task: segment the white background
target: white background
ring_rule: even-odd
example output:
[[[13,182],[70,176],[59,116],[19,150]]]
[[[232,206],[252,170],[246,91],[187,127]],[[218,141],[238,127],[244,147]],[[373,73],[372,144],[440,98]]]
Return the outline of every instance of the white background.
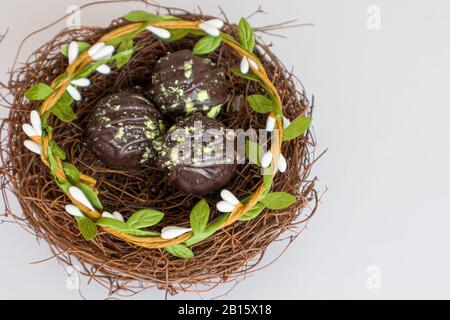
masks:
[[[282,30],[287,39],[264,37],[268,41],[273,41],[275,52],[287,66],[292,66],[307,88],[317,99],[314,128],[319,140],[319,150],[330,149],[316,166],[313,173],[320,177],[319,189],[328,190],[317,214],[303,234],[276,263],[241,282],[226,297],[239,299],[382,298],[450,298],[449,206],[450,190],[449,76],[450,66],[450,5],[448,1],[367,0],[276,0],[178,1],[159,2],[192,10],[199,4],[205,13],[218,14],[219,4],[233,21],[252,13],[260,3],[269,14],[256,16],[250,20],[253,26],[272,24],[296,18],[301,22],[313,22],[316,26]],[[35,266],[29,263],[50,256],[46,243],[37,244],[34,238],[15,225],[5,223],[0,226],[0,298],[79,299],[79,292],[67,289],[65,270],[53,260]],[[1,80],[5,81],[19,42],[27,34],[63,15],[70,4],[82,4],[87,1],[68,0],[16,0],[0,2],[0,33],[10,28],[8,36],[0,45]],[[106,26],[112,18],[122,15],[132,9],[143,8],[142,4],[114,4],[86,9],[81,17],[82,24]],[[30,40],[24,50],[26,54],[64,27],[64,22]],[[381,29],[373,30],[367,27],[368,7],[377,5],[381,14]],[[107,298],[107,291],[95,285],[86,286],[83,282],[82,289],[87,298]],[[193,294],[180,294],[174,298],[212,298],[224,292],[223,288],[201,296]],[[152,290],[136,297],[143,299],[162,299],[163,292]],[[267,261],[278,253],[279,247],[272,246]]]

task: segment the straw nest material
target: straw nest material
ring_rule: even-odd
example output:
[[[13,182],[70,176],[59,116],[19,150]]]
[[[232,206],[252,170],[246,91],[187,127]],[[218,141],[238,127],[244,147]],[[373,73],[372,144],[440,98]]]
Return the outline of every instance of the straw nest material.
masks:
[[[157,286],[171,293],[200,290],[199,286],[214,287],[218,284],[235,280],[256,269],[266,249],[273,241],[283,239],[289,244],[301,231],[305,221],[313,214],[317,206],[316,179],[308,178],[315,159],[315,141],[311,131],[296,139],[283,143],[282,154],[288,159],[289,165],[285,174],[275,176],[272,191],[284,191],[296,196],[297,202],[287,209],[275,211],[265,210],[255,219],[244,222],[235,222],[192,247],[196,257],[189,259],[177,259],[162,249],[146,249],[124,241],[102,231],[90,242],[80,236],[76,221],[64,211],[64,206],[70,201],[55,183],[47,167],[38,157],[27,150],[23,144],[26,137],[21,128],[27,121],[31,111],[40,105],[24,98],[25,91],[37,82],[50,83],[67,68],[67,60],[60,52],[61,47],[73,40],[94,43],[103,35],[125,23],[120,18],[107,28],[84,27],[73,30],[64,30],[33,53],[27,62],[13,70],[4,100],[10,109],[7,118],[2,122],[1,145],[2,170],[1,174],[3,197],[6,207],[6,215],[11,215],[39,238],[46,241],[57,259],[67,265],[78,263],[83,266],[82,272],[114,292],[120,290],[135,290],[137,281],[139,288]],[[189,212],[199,199],[167,187],[164,173],[148,164],[143,170],[112,170],[101,165],[85,146],[85,134],[86,116],[94,105],[105,95],[124,90],[145,94],[148,89],[153,67],[158,59],[169,52],[193,47],[198,38],[192,35],[175,42],[163,42],[144,32],[135,39],[136,53],[121,70],[116,69],[107,77],[97,74],[91,78],[93,85],[83,92],[84,99],[74,107],[78,116],[74,123],[64,123],[55,118],[50,121],[54,131],[53,138],[66,152],[68,159],[82,172],[96,179],[102,202],[110,211],[117,210],[126,217],[140,208],[154,208],[166,214],[162,225],[189,226]],[[264,91],[257,83],[238,77],[229,71],[231,67],[239,65],[240,59],[236,52],[226,46],[222,46],[208,56],[225,70],[231,98],[218,119],[230,128],[265,128],[265,117],[251,109],[246,102],[247,95]],[[312,105],[299,81],[287,71],[268,46],[258,42],[255,52],[281,97],[285,116],[292,119],[302,115],[312,116]],[[238,166],[237,172],[227,188],[235,194],[244,197],[254,192],[261,180],[258,167],[247,163]],[[212,209],[211,220],[218,216],[214,205],[221,197],[215,193],[205,197]],[[16,196],[24,213],[12,213],[9,203],[10,198]],[[178,15],[185,20],[211,19],[205,16],[183,12]],[[236,26],[228,23],[222,29],[231,35],[236,35]]]

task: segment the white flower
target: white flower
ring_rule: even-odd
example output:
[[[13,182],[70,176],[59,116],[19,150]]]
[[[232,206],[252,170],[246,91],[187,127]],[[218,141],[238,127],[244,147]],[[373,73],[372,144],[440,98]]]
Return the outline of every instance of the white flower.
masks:
[[[187,228],[172,226],[167,226],[169,227],[164,227],[161,231],[161,238],[168,240],[173,239],[179,236],[188,232],[192,231],[192,228]]]
[[[41,145],[40,145],[35,142],[31,140],[25,140],[24,142],[24,146],[31,151],[35,153],[40,155],[41,153]]]
[[[41,119],[39,114],[36,110],[32,110],[30,114],[30,120],[31,124],[27,123],[23,124],[22,127],[23,130],[29,138],[36,136],[42,136],[42,130]]]
[[[223,189],[220,194],[223,200],[217,203],[216,205],[217,209],[221,212],[232,212],[240,202],[236,196],[232,193],[229,191],[225,189]]]
[[[151,26],[149,26],[145,28],[155,35],[163,39],[168,39],[171,37],[171,33],[168,30],[157,27]]]
[[[287,162],[284,156],[280,153],[280,155],[278,161],[278,170],[283,173],[284,172],[286,171],[287,167]]]
[[[99,43],[94,44],[88,51],[89,56],[95,61],[101,60],[109,57],[113,54],[114,50],[115,50],[113,46],[109,45],[107,45],[103,42],[99,42]]]
[[[223,189],[220,194],[223,200],[228,202],[233,205],[237,206],[240,202],[235,195],[228,190],[224,189]]]
[[[95,70],[98,72],[102,74],[106,75],[111,73],[111,68],[107,65],[101,65]]]
[[[119,221],[124,222],[124,218],[123,218],[122,214],[116,211],[112,213],[105,211],[102,213],[102,217],[107,218],[114,219]]]
[[[254,69],[258,70],[259,69],[257,64],[253,59],[246,57],[248,56],[243,56],[242,61],[241,59],[240,69],[241,73],[246,74],[247,74],[250,68],[250,66]]]
[[[261,161],[261,165],[264,169],[265,168],[269,167],[273,159],[273,155],[271,151],[268,151],[262,156]]]
[[[71,83],[73,85],[81,87],[89,87],[91,83],[89,79],[85,78],[80,78],[78,79],[72,80]]]
[[[249,70],[249,62],[246,56],[244,56],[241,61],[240,68],[241,73],[243,74],[247,74]]]
[[[269,167],[272,162],[273,158],[273,155],[271,151],[268,151],[262,156],[261,161],[261,165],[264,169],[265,168]],[[287,162],[284,156],[280,153],[278,160],[278,170],[281,172],[285,172],[287,168]]]
[[[268,132],[272,132],[274,130],[276,122],[276,119],[273,117],[269,115],[268,115],[266,123],[266,131]]]
[[[79,49],[78,44],[76,41],[73,41],[69,44],[68,49],[68,59],[69,65],[73,64],[78,57],[79,53]]]
[[[30,125],[30,124],[26,123],[22,125],[22,128],[26,135],[29,137],[37,136],[38,135],[34,128]]]
[[[247,57],[247,59],[250,65],[253,69],[259,70],[257,63],[252,59]]]
[[[77,201],[86,207],[91,210],[94,210],[93,206],[87,198],[82,191],[82,190],[77,187],[73,186],[72,185],[69,189],[69,192],[72,197]]]
[[[210,19],[212,20],[205,21],[199,24],[199,28],[201,29],[208,34],[215,37],[220,35],[220,30],[223,26],[224,24],[222,20],[218,19]]]
[[[84,216],[80,209],[74,205],[73,204],[69,204],[65,206],[65,208],[66,212],[75,217],[84,217]]]
[[[102,213],[102,217],[106,218],[115,219],[115,217],[109,212],[105,211]]]
[[[76,101],[81,101],[81,95],[79,91],[73,86],[72,85],[68,85],[68,87],[66,89],[69,95]]]
[[[124,222],[124,218],[122,214],[116,211],[115,210],[112,214],[115,219],[120,221],[123,222]]]

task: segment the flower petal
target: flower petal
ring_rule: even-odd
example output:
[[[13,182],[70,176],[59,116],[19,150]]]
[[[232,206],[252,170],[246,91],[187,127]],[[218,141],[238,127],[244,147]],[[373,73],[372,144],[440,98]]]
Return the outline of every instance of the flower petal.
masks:
[[[240,202],[235,195],[228,190],[224,189],[223,189],[220,194],[223,200],[229,203],[234,206],[238,205]]]
[[[276,119],[273,117],[269,115],[267,118],[266,125],[266,131],[268,132],[272,132],[274,130],[276,122]]]
[[[78,44],[76,41],[73,41],[69,44],[68,49],[68,59],[69,65],[73,64],[78,57],[79,53],[79,49]]]
[[[218,29],[221,29],[224,25],[224,24],[223,20],[216,18],[214,19],[209,20],[202,22],[205,24],[209,25]]]
[[[261,165],[264,169],[265,168],[269,167],[271,163],[273,158],[273,153],[272,155],[271,151],[268,151],[262,156],[261,161]]]
[[[41,153],[41,146],[35,142],[31,140],[25,140],[24,142],[24,146],[31,151],[35,153],[40,155]]]
[[[169,239],[173,239],[185,233],[192,231],[192,228],[186,228],[173,226],[169,226],[164,228],[161,230],[161,238],[169,240]]]
[[[75,217],[84,217],[84,216],[80,209],[74,205],[73,204],[69,204],[65,206],[65,208],[66,212]]]
[[[72,186],[69,188],[69,192],[72,197],[79,202],[89,209],[92,210],[94,210],[93,206],[84,194],[81,189],[78,188],[74,186]]]
[[[38,136],[38,135],[34,129],[30,124],[26,123],[22,125],[22,128],[25,133],[28,137]]]
[[[99,52],[99,50],[106,46],[105,43],[101,42],[99,42],[95,44],[88,50],[88,53],[91,58]]]
[[[252,59],[251,58],[247,58],[250,65],[253,69],[259,70],[257,63]]]
[[[216,208],[221,212],[231,212],[235,209],[235,205],[232,204],[227,201],[221,201],[216,204]]]
[[[92,59],[95,61],[101,60],[109,57],[112,55],[115,49],[113,46],[108,45],[103,47],[96,53],[92,56]]]
[[[220,35],[220,31],[219,29],[204,22],[199,24],[199,28],[201,29],[208,34],[214,37],[218,36]]]
[[[249,69],[249,62],[247,57],[245,56],[244,56],[241,61],[240,68],[241,73],[246,74],[248,73]]]
[[[72,80],[71,83],[73,85],[81,87],[89,87],[91,84],[90,80],[86,78],[80,78],[78,79]]]
[[[147,26],[146,29],[157,36],[163,39],[168,39],[171,37],[171,33],[168,30],[157,27],[151,26]]]
[[[104,211],[102,214],[102,217],[106,218],[115,219],[116,219],[113,214],[109,213],[111,212]]]
[[[38,111],[34,110],[30,112],[30,121],[37,135],[40,136],[42,135],[42,128],[41,119]]]
[[[122,222],[124,222],[124,218],[123,218],[122,214],[116,211],[112,213],[113,217],[117,220],[118,220]]]
[[[101,65],[95,70],[98,72],[102,74],[106,75],[111,73],[111,69],[108,65],[104,64],[105,65]]]
[[[283,173],[284,172],[286,171],[287,167],[287,162],[284,156],[280,153],[280,155],[278,161],[278,170]]]
[[[81,101],[81,95],[79,91],[74,87],[71,85],[69,85],[66,89],[70,96],[76,101]]]

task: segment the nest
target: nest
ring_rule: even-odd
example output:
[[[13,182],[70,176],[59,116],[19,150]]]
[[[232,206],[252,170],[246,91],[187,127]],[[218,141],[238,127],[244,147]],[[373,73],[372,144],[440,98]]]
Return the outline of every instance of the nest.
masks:
[[[2,123],[2,191],[6,206],[6,215],[11,215],[32,231],[38,238],[46,241],[57,259],[67,265],[82,264],[82,272],[114,292],[156,286],[170,293],[199,290],[199,286],[212,288],[222,283],[236,280],[256,269],[267,247],[285,232],[288,245],[299,234],[305,221],[314,213],[317,203],[317,194],[314,188],[315,179],[308,179],[314,160],[315,141],[311,131],[301,137],[284,143],[282,152],[289,161],[288,171],[275,177],[272,190],[290,192],[299,200],[287,209],[275,211],[266,210],[256,218],[247,222],[236,222],[194,246],[195,258],[184,260],[175,258],[162,249],[147,249],[125,242],[102,231],[91,241],[85,241],[80,235],[75,220],[63,210],[69,200],[54,182],[48,168],[22,145],[26,137],[20,127],[28,121],[29,112],[39,107],[37,103],[26,100],[23,96],[25,91],[36,82],[49,83],[66,69],[67,61],[59,52],[61,47],[73,40],[95,43],[101,36],[124,23],[116,19],[109,28],[82,28],[74,30],[65,30],[34,52],[25,64],[13,70],[8,88],[11,99],[9,116]],[[83,91],[84,101],[73,106],[79,118],[73,123],[64,123],[55,118],[51,120],[55,141],[66,151],[69,161],[86,174],[96,179],[102,202],[110,211],[118,210],[126,217],[136,210],[151,207],[166,213],[163,225],[189,226],[188,214],[199,198],[172,189],[166,182],[164,173],[149,164],[140,171],[126,170],[114,170],[102,166],[85,146],[85,134],[86,116],[94,105],[106,95],[120,91],[130,91],[145,94],[149,87],[153,67],[157,60],[168,52],[192,48],[198,38],[189,36],[176,42],[162,42],[144,32],[135,39],[138,50],[126,66],[106,77],[97,73],[91,79],[93,86]],[[233,50],[225,45],[208,56],[225,70],[231,98],[217,119],[230,128],[265,128],[265,118],[251,109],[244,100],[247,95],[264,91],[258,84],[238,77],[229,72],[229,67],[239,65],[240,59]],[[260,58],[269,77],[277,88],[282,99],[284,114],[292,119],[302,115],[311,115],[312,107],[302,87],[295,89],[299,82],[287,70],[267,46],[259,42],[255,54]],[[253,193],[261,180],[258,167],[248,164],[239,165],[234,178],[226,188],[243,197]],[[11,212],[8,199],[12,194],[17,198],[23,210],[23,216]],[[183,12],[177,15],[187,20],[212,18]],[[219,194],[210,194],[205,197],[212,209],[219,198]],[[235,36],[235,25],[227,24],[223,30]],[[219,215],[213,209],[212,220]]]

